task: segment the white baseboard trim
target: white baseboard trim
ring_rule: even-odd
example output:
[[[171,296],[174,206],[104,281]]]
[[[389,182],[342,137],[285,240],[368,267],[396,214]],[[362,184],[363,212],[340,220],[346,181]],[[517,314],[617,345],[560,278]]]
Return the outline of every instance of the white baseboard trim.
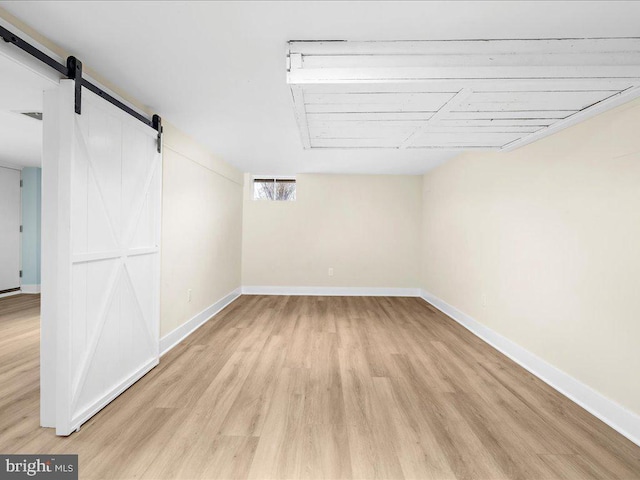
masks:
[[[604,396],[593,389],[503,336],[494,331],[425,290],[421,290],[420,297],[427,302],[454,320],[537,377],[636,444],[640,446],[640,416],[626,409],[622,406]]]
[[[249,295],[280,295],[303,296],[383,296],[406,297],[416,297],[420,296],[420,290],[416,288],[396,288],[374,287],[311,287],[289,286],[242,286],[242,294]]]
[[[237,288],[221,299],[205,309],[180,326],[175,329],[160,339],[160,356],[164,355],[210,319],[235,300],[241,295],[241,288]]]
[[[40,284],[34,285],[36,284],[32,285],[21,285],[21,293],[26,294],[40,294],[41,292],[41,286]]]

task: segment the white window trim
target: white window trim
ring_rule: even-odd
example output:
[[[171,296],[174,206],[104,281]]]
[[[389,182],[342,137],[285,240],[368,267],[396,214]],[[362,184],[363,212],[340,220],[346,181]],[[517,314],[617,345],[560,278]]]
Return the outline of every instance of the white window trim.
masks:
[[[250,193],[252,201],[279,202],[293,202],[297,201],[297,180],[296,176],[286,176],[280,175],[276,176],[272,175],[251,175],[251,186]],[[254,186],[255,180],[273,180],[275,183],[279,180],[293,180],[296,185],[296,198],[292,200],[277,200],[261,199],[255,198]]]

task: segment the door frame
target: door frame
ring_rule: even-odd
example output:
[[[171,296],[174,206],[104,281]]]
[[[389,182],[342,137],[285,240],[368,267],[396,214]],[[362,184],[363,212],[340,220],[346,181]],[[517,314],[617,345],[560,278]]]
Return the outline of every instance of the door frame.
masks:
[[[14,166],[0,161],[0,168],[17,171],[19,176],[20,186],[18,201],[18,211],[19,225],[22,226],[22,176],[22,167]],[[23,244],[22,246],[23,232],[21,228],[18,234],[19,238],[18,245],[18,267],[19,271],[22,271],[22,252]],[[9,291],[4,293],[0,293],[0,298],[16,295],[22,293],[22,276],[19,274],[18,281],[18,290],[14,291]]]
[[[42,342],[44,338],[49,338],[56,333],[55,323],[47,321],[55,318],[55,312],[47,300],[49,292],[41,280],[40,363],[40,426],[45,427],[55,427],[55,402],[54,395],[50,392],[55,392],[55,363],[51,363],[51,352],[47,351],[46,342]],[[52,90],[59,85],[60,76],[34,58],[4,41],[0,41],[0,55],[16,63],[51,83]],[[22,38],[43,51],[55,59],[61,59],[56,54],[7,20],[0,18],[0,25],[17,33]],[[48,203],[41,197],[42,205],[41,218],[42,226],[51,221],[51,215],[55,214],[56,208],[44,208]],[[41,271],[46,257],[50,256],[49,239],[41,243]],[[43,168],[42,171],[44,188],[44,178],[49,172]],[[43,118],[43,132],[46,121]],[[43,231],[42,238],[46,238]],[[43,134],[43,144],[45,139]]]

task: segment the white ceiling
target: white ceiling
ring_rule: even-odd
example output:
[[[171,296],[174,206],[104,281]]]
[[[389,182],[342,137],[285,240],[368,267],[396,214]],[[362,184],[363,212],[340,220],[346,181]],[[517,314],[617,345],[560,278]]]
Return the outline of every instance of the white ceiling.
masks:
[[[31,111],[42,112],[42,92],[52,84],[48,81],[0,54],[0,164],[21,167],[32,167],[41,166],[42,125],[41,121],[23,115],[18,112]]]
[[[260,174],[291,174],[305,172],[421,173],[455,155],[460,151],[388,150],[304,150],[299,136],[286,79],[285,51],[287,41],[333,39],[360,40],[424,40],[447,39],[624,37],[640,36],[640,2],[539,2],[457,2],[405,2],[397,1],[349,2],[79,2],[2,2],[1,6],[76,56],[105,78],[122,88],[242,170]]]

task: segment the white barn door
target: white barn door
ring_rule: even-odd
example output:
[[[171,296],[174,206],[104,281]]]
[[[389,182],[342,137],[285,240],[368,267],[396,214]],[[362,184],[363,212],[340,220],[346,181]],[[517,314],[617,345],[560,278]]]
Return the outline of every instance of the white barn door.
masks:
[[[156,131],[123,112],[86,89],[82,89],[82,114],[74,114],[73,81],[63,80],[53,99],[45,97],[45,110],[48,104],[57,119],[58,146],[57,171],[48,172],[58,178],[44,178],[44,188],[56,188],[57,214],[57,259],[50,258],[49,280],[56,280],[55,291],[42,299],[53,302],[56,327],[55,361],[56,365],[55,424],[57,435],[68,435],[156,365],[159,360],[160,216],[161,200],[161,155],[157,152]],[[49,166],[45,155],[44,176]]]

